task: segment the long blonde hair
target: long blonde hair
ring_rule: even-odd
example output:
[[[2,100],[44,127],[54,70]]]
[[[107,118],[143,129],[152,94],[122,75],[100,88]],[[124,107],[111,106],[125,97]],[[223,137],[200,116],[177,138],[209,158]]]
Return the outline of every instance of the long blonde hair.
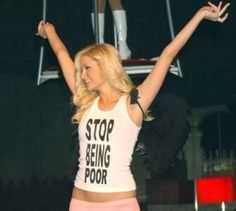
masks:
[[[128,75],[124,69],[118,52],[116,48],[109,44],[95,44],[85,48],[78,52],[75,56],[75,66],[76,70],[75,77],[75,92],[73,98],[73,102],[76,107],[76,111],[72,118],[72,122],[79,124],[80,121],[84,113],[91,105],[95,99],[99,94],[95,91],[91,91],[87,89],[85,85],[80,76],[81,72],[81,62],[83,56],[87,56],[96,61],[101,71],[102,77],[106,78],[109,84],[122,93],[127,94],[129,93],[133,86],[132,82]]]

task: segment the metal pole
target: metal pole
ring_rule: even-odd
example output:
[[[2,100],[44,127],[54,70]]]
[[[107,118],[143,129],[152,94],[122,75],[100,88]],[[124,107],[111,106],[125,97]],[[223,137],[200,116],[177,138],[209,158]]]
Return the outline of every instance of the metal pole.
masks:
[[[218,138],[219,144],[218,142],[219,146],[219,156],[222,157],[222,138],[221,123],[221,117],[219,112],[217,112],[217,117],[218,131]]]
[[[99,8],[99,4],[98,1],[100,0],[93,0],[94,18],[94,29],[95,39],[96,43],[100,43],[99,36],[99,17],[98,12]]]
[[[167,14],[168,18],[169,28],[172,40],[175,36],[175,34],[173,26],[173,21],[171,13],[171,9],[170,2],[169,0],[166,0]],[[182,77],[183,77],[183,76],[180,63],[179,59],[176,59],[176,63],[179,71],[177,72],[179,72],[179,76]]]
[[[41,81],[40,78],[41,80],[42,69],[43,63],[44,49],[44,45],[42,44],[41,43],[40,50],[39,65],[38,70],[37,85],[40,85]],[[45,21],[46,21],[46,17],[47,5],[47,0],[43,0],[42,11],[42,20]]]
[[[194,196],[195,202],[194,203],[195,211],[198,211],[198,204],[197,191],[197,187],[196,183],[197,183],[196,179],[194,179]]]

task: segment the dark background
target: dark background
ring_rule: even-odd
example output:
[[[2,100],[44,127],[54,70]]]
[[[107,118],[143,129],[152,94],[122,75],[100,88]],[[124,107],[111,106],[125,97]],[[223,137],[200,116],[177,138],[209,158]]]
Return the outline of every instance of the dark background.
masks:
[[[65,184],[71,184],[76,170],[77,156],[76,127],[71,124],[70,119],[73,112],[69,90],[62,79],[48,81],[40,86],[36,85],[39,60],[40,45],[44,43],[46,51],[44,61],[45,66],[56,64],[56,61],[46,41],[42,41],[39,37],[35,36],[37,25],[42,15],[42,1],[36,0],[0,0],[0,97],[0,186],[4,187],[0,198],[5,199],[3,196],[14,201],[16,196],[6,197],[6,192],[16,187],[40,187],[39,183],[51,189],[43,194],[45,198],[55,195],[50,186],[61,188]],[[235,53],[236,41],[234,37],[236,31],[235,24],[236,20],[235,4],[232,0],[229,11],[230,15],[227,21],[223,24],[204,21],[178,56],[180,60],[184,76],[182,79],[168,73],[167,79],[162,89],[162,93],[170,93],[185,99],[191,108],[204,107],[214,105],[229,105],[233,116],[235,115],[236,95],[236,74]],[[127,0],[123,2],[127,11],[128,27],[128,42],[131,49],[133,58],[150,58],[158,56],[164,47],[170,40],[170,36],[167,19],[165,1],[150,0],[146,1],[140,0]],[[72,57],[81,48],[94,42],[90,21],[91,2],[87,0],[49,0],[48,4],[47,17],[56,27],[58,32],[68,48]],[[171,5],[175,31],[179,31],[184,25],[199,8],[207,3],[207,1],[171,0]],[[110,12],[107,7],[105,40],[113,44],[112,24]],[[28,189],[24,193],[26,198],[30,196],[39,198]],[[54,205],[53,197],[50,206],[42,201],[46,208]],[[33,201],[27,208],[33,210]],[[142,80],[142,76],[136,76],[135,80]],[[64,192],[67,198],[70,190]]]

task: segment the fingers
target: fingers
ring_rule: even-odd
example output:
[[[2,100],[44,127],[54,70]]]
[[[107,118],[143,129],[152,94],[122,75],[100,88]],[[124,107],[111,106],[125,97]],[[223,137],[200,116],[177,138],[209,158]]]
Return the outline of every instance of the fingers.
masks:
[[[227,3],[219,12],[219,16],[221,16],[226,10],[230,5],[230,3]]]
[[[230,6],[230,3],[227,3],[221,10],[221,6],[219,12],[218,11],[218,16],[217,21],[223,23],[228,17],[228,13],[227,13],[222,17],[221,17],[229,6]]]
[[[221,10],[222,3],[221,1],[218,5],[216,12],[219,14],[219,13]]]
[[[217,6],[212,3],[209,1],[208,2],[209,7],[210,6],[215,10],[217,10]]]
[[[223,23],[228,17],[228,13],[227,13],[223,16],[225,17],[220,18],[220,16],[217,20],[217,21]]]
[[[38,25],[38,31],[39,31],[42,25],[43,21],[41,20]]]
[[[208,2],[208,5],[212,8],[212,12],[216,14],[216,21],[223,23],[228,17],[228,13],[226,14],[222,17],[221,16],[225,13],[226,9],[230,6],[230,3],[225,4],[223,8],[221,8],[222,6],[222,2],[223,1],[219,2],[218,6],[217,6],[210,2]]]
[[[221,9],[222,2],[219,3],[218,6],[217,6],[210,2],[208,2],[209,7],[210,5],[210,10],[214,15],[216,19],[215,21],[217,21],[217,18],[220,16],[219,13]]]
[[[37,27],[38,31],[36,34],[36,36],[39,36],[45,39],[48,37],[46,36],[43,28],[42,28],[45,23],[45,22],[41,20],[38,25],[38,29]]]

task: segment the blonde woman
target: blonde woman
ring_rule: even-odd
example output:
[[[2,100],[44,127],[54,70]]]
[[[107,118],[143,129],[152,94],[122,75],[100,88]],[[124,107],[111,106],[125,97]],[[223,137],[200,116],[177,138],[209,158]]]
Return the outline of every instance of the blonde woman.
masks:
[[[76,113],[73,117],[73,121],[79,125],[79,136],[80,148],[79,169],[75,179],[69,211],[138,211],[140,210],[136,197],[136,185],[130,169],[130,165],[132,158],[133,149],[143,122],[143,112],[146,112],[158,93],[162,85],[171,63],[177,54],[189,39],[199,24],[204,18],[216,22],[224,22],[229,15],[224,13],[230,4],[222,5],[221,1],[217,6],[209,2],[207,7],[205,6],[198,10],[192,18],[163,51],[153,69],[139,86],[134,90],[131,80],[122,67],[119,53],[112,45],[104,44],[92,45],[78,52],[75,57],[74,62],[70,57],[64,45],[57,34],[53,25],[49,23],[40,22],[38,28],[38,32],[41,37],[47,38],[54,52],[57,57],[67,83],[73,95],[74,103],[77,109]]]

